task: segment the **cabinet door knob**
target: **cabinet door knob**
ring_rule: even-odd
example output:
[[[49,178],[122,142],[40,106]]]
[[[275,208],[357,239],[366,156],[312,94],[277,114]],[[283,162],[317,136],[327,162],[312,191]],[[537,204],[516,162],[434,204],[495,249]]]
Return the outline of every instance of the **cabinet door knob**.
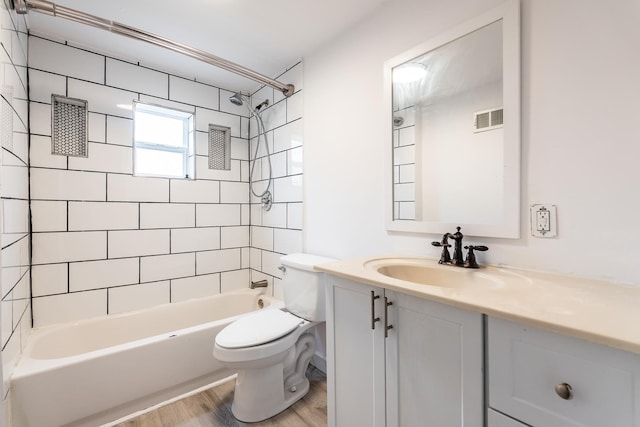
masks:
[[[555,391],[557,395],[561,398],[565,400],[570,400],[573,398],[573,394],[571,385],[566,383],[562,383],[555,386]]]

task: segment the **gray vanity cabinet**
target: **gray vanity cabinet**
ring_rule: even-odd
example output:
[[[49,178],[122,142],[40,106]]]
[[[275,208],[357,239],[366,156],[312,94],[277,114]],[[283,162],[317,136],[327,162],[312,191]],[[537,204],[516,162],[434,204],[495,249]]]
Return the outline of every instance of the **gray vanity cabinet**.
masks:
[[[484,420],[483,395],[483,360],[482,315],[431,301],[328,275],[327,310],[328,424],[336,427],[369,426],[482,427]]]

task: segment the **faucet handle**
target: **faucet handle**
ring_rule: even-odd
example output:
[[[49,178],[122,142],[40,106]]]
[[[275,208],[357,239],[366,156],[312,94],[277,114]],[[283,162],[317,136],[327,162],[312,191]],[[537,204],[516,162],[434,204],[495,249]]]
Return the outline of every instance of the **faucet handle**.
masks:
[[[469,250],[468,251],[467,257],[464,263],[464,267],[469,268],[479,268],[479,265],[477,263],[475,255],[474,250],[481,251],[487,251],[489,247],[481,245],[476,246],[472,245],[464,246],[464,248]]]
[[[440,264],[450,264],[451,262],[451,257],[448,249],[451,245],[447,242],[443,242],[433,241],[431,244],[434,246],[443,248],[442,251],[440,259],[438,262]]]
[[[432,241],[431,243],[433,246],[440,247],[450,247],[451,245],[447,243],[444,243],[436,241]]]

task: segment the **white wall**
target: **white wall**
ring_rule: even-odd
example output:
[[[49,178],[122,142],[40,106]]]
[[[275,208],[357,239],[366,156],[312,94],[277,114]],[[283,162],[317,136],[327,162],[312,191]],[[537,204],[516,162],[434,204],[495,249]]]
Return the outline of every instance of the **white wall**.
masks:
[[[638,96],[640,92],[640,4],[635,0],[609,2],[602,0],[522,0],[522,168],[521,239],[476,239],[491,248],[479,257],[482,262],[640,283],[638,268],[640,229],[637,212],[640,208],[640,143]],[[383,102],[383,62],[390,58],[500,3],[492,0],[467,0],[454,2],[399,0],[388,3],[357,27],[305,58],[305,248],[308,252],[337,257],[348,257],[395,253],[438,257],[438,250],[428,245],[437,235],[410,235],[386,232],[384,223],[384,120],[388,120]],[[529,234],[528,205],[546,203],[558,205],[558,237],[551,239],[532,238]],[[455,179],[455,169],[451,167],[449,179]]]

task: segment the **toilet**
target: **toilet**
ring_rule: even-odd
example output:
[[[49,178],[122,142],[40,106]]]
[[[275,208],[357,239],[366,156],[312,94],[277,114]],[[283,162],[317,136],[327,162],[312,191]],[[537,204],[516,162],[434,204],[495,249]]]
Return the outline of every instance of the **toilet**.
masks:
[[[241,422],[258,422],[269,418],[283,411],[305,395],[310,388],[305,372],[315,351],[314,327],[325,320],[325,289],[321,273],[315,271],[313,266],[334,260],[328,258],[307,254],[292,254],[280,257],[285,308],[281,309],[269,308],[248,315],[230,324],[217,334],[212,355],[224,365],[237,371],[235,391],[232,407],[233,415]]]

